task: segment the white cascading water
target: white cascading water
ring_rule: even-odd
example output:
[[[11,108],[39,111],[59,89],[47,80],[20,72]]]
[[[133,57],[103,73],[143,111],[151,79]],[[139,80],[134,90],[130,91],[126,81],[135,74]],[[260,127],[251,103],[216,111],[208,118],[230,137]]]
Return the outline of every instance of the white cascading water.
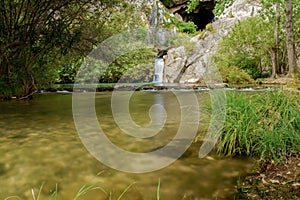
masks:
[[[163,83],[164,67],[164,59],[162,58],[155,58],[155,69],[153,78],[153,82],[156,83]]]

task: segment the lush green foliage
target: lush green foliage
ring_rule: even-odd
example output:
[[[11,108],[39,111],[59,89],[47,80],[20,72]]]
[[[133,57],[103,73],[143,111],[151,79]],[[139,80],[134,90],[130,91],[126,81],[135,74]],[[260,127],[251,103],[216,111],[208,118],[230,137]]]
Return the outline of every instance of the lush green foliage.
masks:
[[[80,24],[76,18],[84,18],[87,11],[90,5],[85,2],[80,0],[76,1],[38,1],[16,0],[10,1],[0,1],[0,24],[1,28],[0,33],[0,46],[1,60],[0,73],[3,78],[1,88],[4,87],[13,94],[22,96],[26,95],[36,89],[37,77],[41,74],[45,73],[48,61],[52,60],[60,54],[65,54],[69,48],[79,41],[80,35]]]
[[[287,51],[285,35],[286,34],[285,27],[284,2],[275,0],[266,0],[261,2],[263,3],[263,8],[260,15],[252,17],[238,23],[230,32],[228,36],[223,38],[219,45],[218,51],[214,57],[218,67],[221,68],[230,68],[234,66],[244,70],[255,79],[264,76],[264,74],[271,74],[272,68],[274,64],[274,53],[277,48],[278,52],[278,73],[282,74],[286,74],[288,70],[287,57],[286,53]],[[298,52],[298,58],[300,45],[299,41],[300,31],[298,24],[300,23],[300,10],[299,3],[294,2],[294,23],[295,45]],[[277,30],[278,32],[277,44],[274,35],[274,31],[276,26],[276,22],[275,18],[276,16],[281,15]],[[274,6],[277,2],[279,5],[279,9],[274,10]]]
[[[300,99],[290,94],[279,91],[274,91],[276,92],[249,94],[238,92],[231,92],[227,94],[228,101],[227,106],[227,115],[225,124],[220,139],[218,146],[218,152],[225,155],[230,156],[243,155],[254,156],[266,160],[270,160],[272,159],[278,161],[291,152],[296,152],[300,150]]]
[[[179,32],[181,32],[193,34],[197,32],[197,25],[193,24],[195,23],[191,21],[186,22],[182,21],[179,20],[174,17],[171,17],[170,15],[170,22],[167,22],[164,24],[166,28],[171,28],[175,26],[176,27],[177,27]]]
[[[269,20],[273,25],[273,29],[275,41],[273,45],[273,76],[284,73],[288,72],[290,76],[295,76],[296,71],[297,48],[299,57],[299,39],[296,38],[299,36],[299,27],[295,26],[295,24],[299,24],[299,2],[294,0],[262,0],[263,9],[259,10],[264,20]],[[278,57],[277,49],[282,50],[286,55],[286,64],[283,65],[277,61],[276,57]],[[283,46],[276,41],[280,40],[284,37],[286,41],[286,45]]]
[[[153,74],[154,59],[157,53],[151,49],[139,49],[141,50],[136,50],[128,53],[128,54],[123,55],[111,64],[106,70],[101,78],[100,82],[113,83],[120,81],[125,82],[151,82]]]
[[[92,35],[94,42],[94,48],[105,39],[106,39],[127,29],[132,28],[132,29],[138,26],[143,26],[143,24],[140,20],[135,12],[133,7],[125,3],[122,7],[122,11],[114,12],[110,15],[110,17],[103,20],[93,20],[88,23],[84,28],[89,31],[88,35]],[[129,70],[133,69],[133,68],[138,66],[138,59],[141,62],[146,62],[145,57],[148,59],[153,57],[153,53],[151,51],[142,50],[136,51],[123,56],[111,64],[109,68],[104,72],[98,72],[102,75],[99,82],[105,82],[109,83],[113,82],[117,82],[120,77]],[[71,54],[72,55],[63,60],[67,59],[72,62],[66,62],[63,64],[59,65],[58,72],[59,77],[57,78],[56,83],[73,83],[76,77],[79,68],[84,60],[83,53],[79,54],[75,51],[76,56],[76,60],[73,59],[72,56],[74,57],[74,53],[71,48]],[[99,26],[100,21],[106,25]],[[81,43],[77,46],[85,45]],[[98,69],[95,69],[94,73],[96,73]],[[92,51],[92,48],[89,48],[89,51]]]
[[[69,0],[56,1],[36,0],[32,1],[26,0],[4,0],[0,2],[0,41],[0,73],[1,77],[0,82],[0,98],[4,96],[13,96],[22,97],[32,93],[43,85],[55,82],[68,82],[73,81],[77,70],[85,56],[102,41],[114,34],[128,28],[139,25],[138,18],[134,15],[133,8],[127,3],[123,3],[119,1],[109,1],[105,0],[101,1]]]
[[[265,21],[258,17],[251,17],[246,20],[239,22],[230,32],[226,38],[225,36],[221,42],[220,42],[217,53],[214,57],[216,63],[218,67],[223,68],[225,67],[230,68],[233,66],[235,66],[246,71],[253,79],[260,77],[263,71],[268,70],[271,65],[271,61],[270,52],[273,46],[272,25],[269,21]]]
[[[221,74],[223,82],[231,84],[235,84],[239,85],[244,84],[250,84],[254,82],[254,81],[252,78],[246,71],[235,66],[230,66],[232,67],[220,67],[218,68]]]
[[[299,58],[300,54],[300,3],[296,0],[295,0],[294,7],[294,27],[295,39],[296,49],[298,54],[297,55]]]
[[[188,2],[188,6],[186,11],[188,12],[186,13],[191,13],[195,10],[202,0],[189,0]]]

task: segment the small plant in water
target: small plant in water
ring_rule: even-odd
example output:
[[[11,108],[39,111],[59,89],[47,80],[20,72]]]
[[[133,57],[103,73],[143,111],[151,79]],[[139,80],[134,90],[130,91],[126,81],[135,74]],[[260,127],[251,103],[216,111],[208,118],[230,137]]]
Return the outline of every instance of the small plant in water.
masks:
[[[98,184],[96,182],[95,184],[89,185],[90,186],[85,185],[80,188],[80,189],[74,197],[73,200],[78,200],[87,193],[93,190],[97,190],[98,189],[100,190],[107,196],[108,200],[121,200],[128,191],[135,183],[133,183],[126,187],[118,197],[113,197],[113,194],[110,192],[108,192],[101,187],[96,185]],[[32,187],[31,192],[33,200],[39,200],[43,189],[44,183],[43,183],[37,192]],[[58,198],[58,186],[56,185],[55,191],[51,193],[49,197],[49,200],[57,200]],[[157,200],[160,200],[160,179],[159,179],[157,188],[157,192],[156,196]],[[5,200],[12,200],[14,199],[21,200],[21,198],[17,196],[11,196],[4,199]]]
[[[157,189],[157,200],[160,200],[160,180],[159,178]]]
[[[121,200],[134,183],[130,184],[129,186],[125,188],[119,196],[114,198],[112,193],[110,192],[105,191],[102,187],[97,186],[97,184],[98,183],[87,186],[87,185],[82,186],[75,196],[74,196],[73,200],[78,200],[87,193],[93,190],[95,190],[99,189],[107,196],[108,200]],[[44,184],[42,184],[37,192],[33,189],[31,189],[32,199],[35,200],[40,200],[41,193],[43,188]],[[56,184],[56,186],[55,191],[50,194],[49,199],[50,200],[57,200],[58,198],[58,188]],[[12,200],[14,199],[21,200],[21,198],[17,196],[10,196],[4,199],[5,200]],[[157,195],[159,196],[159,192]]]
[[[32,195],[33,199],[33,200],[37,200],[41,197],[40,196],[44,183],[43,183],[39,189],[38,193],[37,194],[36,196],[34,189],[31,190]]]

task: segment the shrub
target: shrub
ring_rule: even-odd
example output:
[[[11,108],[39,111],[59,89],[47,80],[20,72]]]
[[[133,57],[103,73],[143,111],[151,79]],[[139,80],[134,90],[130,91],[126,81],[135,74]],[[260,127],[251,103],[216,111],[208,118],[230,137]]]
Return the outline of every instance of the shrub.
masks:
[[[254,81],[252,78],[246,71],[234,66],[230,67],[219,67],[219,70],[221,74],[223,81],[223,82],[233,84],[240,84],[253,83]]]
[[[250,17],[234,26],[227,36],[223,38],[219,44],[218,49],[214,57],[215,62],[218,67],[228,67],[235,66],[246,71],[254,79],[259,78],[264,70],[268,70],[269,66],[272,66],[270,53],[274,45],[273,36],[271,31],[272,29],[272,23],[265,21],[259,17]]]
[[[195,23],[191,21],[186,22],[182,21],[179,20],[174,17],[170,17],[170,22],[166,22],[165,25],[166,28],[177,27],[179,32],[189,33],[191,34],[196,33],[198,28],[197,25],[193,24]]]

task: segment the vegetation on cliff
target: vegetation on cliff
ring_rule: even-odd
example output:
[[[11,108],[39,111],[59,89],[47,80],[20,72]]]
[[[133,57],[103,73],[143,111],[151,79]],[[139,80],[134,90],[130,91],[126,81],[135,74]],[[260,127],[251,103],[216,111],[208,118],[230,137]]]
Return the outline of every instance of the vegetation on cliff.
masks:
[[[281,4],[268,1],[263,1],[263,8],[260,14],[239,22],[221,42],[218,51],[214,57],[219,68],[228,68],[237,67],[247,72],[253,79],[270,77],[274,78],[285,75],[295,77],[297,73],[296,57],[298,57],[296,51],[300,46],[299,39],[300,37],[299,26],[297,26],[300,22],[299,4],[294,2],[294,9],[288,12],[285,4]],[[293,11],[293,19],[289,19],[288,14]]]

